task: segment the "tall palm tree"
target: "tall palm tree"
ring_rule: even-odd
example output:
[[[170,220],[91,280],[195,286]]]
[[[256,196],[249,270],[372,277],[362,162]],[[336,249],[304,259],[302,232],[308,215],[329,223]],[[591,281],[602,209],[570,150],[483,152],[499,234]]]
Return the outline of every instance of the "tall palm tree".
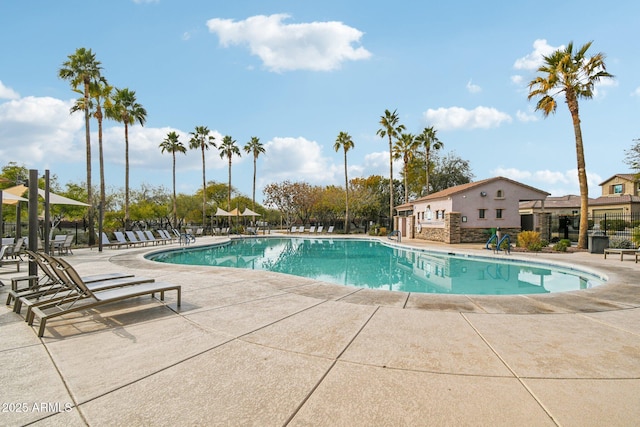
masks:
[[[341,147],[344,151],[344,162],[345,184],[345,233],[349,234],[350,229],[349,212],[349,191],[347,169],[347,153],[350,149],[354,148],[354,143],[351,137],[348,133],[341,131],[338,136],[334,144],[333,148],[337,153]]]
[[[430,165],[430,155],[432,149],[437,150],[442,149],[444,144],[438,139],[436,135],[437,131],[432,127],[428,127],[423,129],[422,133],[416,136],[416,141],[424,146],[425,150],[426,173],[425,188],[424,194],[425,196],[429,194],[429,187]]]
[[[231,177],[232,155],[242,156],[235,140],[233,140],[231,136],[228,135],[223,137],[222,145],[221,143],[218,147],[220,154],[220,158],[228,158],[228,177],[229,181],[228,188],[228,209],[231,209],[230,201],[231,199]]]
[[[202,165],[202,182],[203,186],[202,189],[203,193],[202,210],[202,223],[204,228],[206,221],[206,180],[205,169],[206,171],[205,162],[205,150],[207,150],[211,147],[216,147],[214,135],[209,135],[210,131],[207,126],[196,126],[194,132],[190,132],[191,138],[189,142],[189,149],[201,149]]]
[[[393,147],[392,156],[394,159],[398,159],[402,158],[404,167],[403,173],[404,177],[404,202],[408,203],[408,166],[410,162],[414,157],[414,153],[418,147],[418,143],[413,135],[409,133],[402,133],[396,142]]]
[[[536,78],[529,83],[529,99],[539,97],[536,107],[546,117],[557,110],[557,102],[555,97],[564,92],[564,98],[572,118],[575,138],[578,174],[581,202],[578,248],[587,248],[588,221],[588,188],[584,150],[580,121],[578,98],[592,99],[594,87],[602,78],[610,78],[615,77],[606,71],[606,66],[604,62],[605,54],[599,53],[587,58],[587,51],[593,42],[587,43],[575,51],[572,41],[565,48],[556,50],[548,56],[544,56],[544,61],[537,71],[543,75]]]
[[[90,83],[102,80],[101,73],[102,68],[100,62],[96,60],[96,56],[90,49],[82,48],[77,48],[74,54],[68,55],[68,60],[64,62],[58,72],[58,75],[61,79],[69,81],[72,89],[77,90],[82,87],[85,107],[90,105]],[[92,200],[93,197],[91,175],[92,175],[91,160],[90,121],[89,119],[90,115],[89,108],[84,108],[85,128],[86,154],[87,194],[89,206],[88,220],[89,236],[89,245],[95,245],[94,218],[94,210]]]
[[[405,126],[401,124],[398,124],[399,118],[395,109],[392,114],[389,110],[385,110],[384,115],[380,117],[379,123],[382,127],[375,133],[381,137],[381,138],[388,137],[389,141],[390,169],[390,179],[389,183],[390,199],[390,211],[389,215],[390,225],[393,229],[393,215],[394,207],[393,184],[393,159],[392,152],[393,140],[398,138],[401,132],[405,130]]]
[[[142,105],[137,102],[135,92],[126,88],[122,89],[117,89],[113,99],[113,107],[107,111],[108,117],[124,124],[125,138],[125,212],[124,214],[125,228],[128,228],[129,218],[129,150],[128,127],[138,121],[142,127],[146,121],[147,112]]]
[[[252,200],[252,210],[256,211],[255,210],[255,201],[256,179],[256,168],[257,160],[260,154],[265,153],[265,149],[263,145],[260,141],[258,137],[252,136],[249,142],[247,142],[243,148],[246,153],[253,155],[253,177]]]
[[[100,171],[100,204],[104,209],[106,196],[105,185],[103,146],[103,121],[104,117],[103,110],[103,106],[107,109],[111,108],[111,92],[113,89],[103,78],[99,81],[92,81],[90,84],[90,92],[89,109],[90,115],[96,119],[98,123],[99,166]],[[71,112],[84,111],[85,107],[85,99],[81,96],[71,108]],[[101,222],[104,219],[100,218]],[[102,212],[104,216],[104,210]]]
[[[166,137],[159,146],[162,153],[167,152],[172,153],[173,161],[173,209],[172,211],[173,221],[174,228],[177,224],[177,215],[176,192],[176,153],[181,153],[186,154],[187,149],[179,140],[179,135],[174,131],[170,131]]]

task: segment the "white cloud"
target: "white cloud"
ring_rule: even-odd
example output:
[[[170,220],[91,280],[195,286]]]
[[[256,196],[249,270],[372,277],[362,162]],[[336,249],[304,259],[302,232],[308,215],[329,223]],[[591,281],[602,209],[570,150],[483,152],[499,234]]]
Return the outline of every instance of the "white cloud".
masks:
[[[473,84],[471,80],[469,80],[466,86],[467,90],[471,93],[478,93],[482,91],[482,89],[480,86]]]
[[[633,96],[640,96],[640,87],[638,87],[630,94]]]
[[[517,119],[522,122],[533,122],[538,120],[538,116],[534,114],[528,113],[518,110],[516,114]]]
[[[514,69],[529,70],[535,70],[541,66],[544,60],[543,57],[549,55],[556,50],[564,48],[564,46],[554,47],[549,45],[545,39],[536,39],[533,44],[533,51],[525,56],[516,60],[514,64]]]
[[[17,92],[10,88],[6,86],[0,80],[0,99],[18,99],[21,97],[20,96]]]
[[[512,83],[517,84],[515,85],[520,85],[523,81],[524,80],[523,76],[519,75],[514,75],[510,77],[512,78],[511,79]]]
[[[322,148],[317,142],[308,140],[302,137],[277,137],[265,144],[265,151],[261,170],[261,180],[267,182],[278,182],[286,180],[297,181],[304,181],[314,184],[336,183],[340,176],[336,172],[342,172],[339,167],[332,165],[329,159],[323,156]]]
[[[232,45],[248,45],[252,54],[259,57],[268,70],[278,72],[296,70],[329,71],[339,68],[342,62],[349,60],[360,60],[369,58],[372,54],[361,46],[355,47],[363,35],[361,31],[336,21],[293,24],[282,23],[290,16],[286,14],[274,14],[269,16],[259,15],[250,17],[242,21],[215,18],[207,21],[209,31],[218,35],[221,45],[225,47]]]
[[[63,101],[48,97],[25,97],[0,104],[0,157],[9,161],[15,161],[30,166],[37,162],[44,162],[48,164],[58,161],[76,161],[84,158],[84,139],[80,138],[83,134],[79,132],[83,127],[82,115],[68,113],[75,100]]]
[[[543,190],[549,192],[552,196],[579,195],[579,185],[577,172],[576,168],[565,171],[557,171],[543,170],[533,171],[521,170],[514,168],[498,168],[491,171],[494,176],[503,176]],[[591,199],[601,195],[599,185],[603,180],[601,176],[595,173],[591,173],[587,172],[587,179]]]
[[[486,129],[500,126],[504,122],[509,123],[513,120],[507,113],[501,112],[494,108],[479,106],[472,110],[468,110],[464,108],[458,107],[441,108],[434,110],[429,108],[424,114],[426,121],[435,126],[440,130],[459,129]]]

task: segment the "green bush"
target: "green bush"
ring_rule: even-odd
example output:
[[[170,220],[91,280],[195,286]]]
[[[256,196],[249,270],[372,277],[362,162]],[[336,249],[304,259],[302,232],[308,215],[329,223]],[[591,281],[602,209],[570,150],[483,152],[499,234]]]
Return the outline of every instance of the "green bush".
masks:
[[[611,248],[624,249],[630,249],[634,246],[633,245],[632,241],[628,239],[623,237],[614,236],[609,238],[609,247]]]
[[[563,240],[559,240],[553,247],[554,252],[555,251],[562,252],[566,252],[567,248],[571,246],[571,241],[567,239],[561,239]]]
[[[612,230],[619,231],[623,230],[629,225],[625,220],[617,219],[613,219],[611,220],[601,220],[600,222],[600,226],[602,230]]]

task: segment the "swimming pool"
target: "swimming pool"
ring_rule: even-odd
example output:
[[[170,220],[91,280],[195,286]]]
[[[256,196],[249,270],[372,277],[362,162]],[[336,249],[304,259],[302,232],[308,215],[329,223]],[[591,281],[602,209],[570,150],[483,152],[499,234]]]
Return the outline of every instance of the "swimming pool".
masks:
[[[201,247],[173,249],[149,254],[146,258],[160,262],[193,265],[203,265],[272,271],[305,277],[336,284],[364,288],[423,293],[495,295],[529,294],[559,292],[591,288],[604,282],[603,278],[590,273],[569,268],[534,262],[519,261],[451,254],[417,249],[384,243],[376,239],[302,238],[259,237],[235,239],[225,243]]]

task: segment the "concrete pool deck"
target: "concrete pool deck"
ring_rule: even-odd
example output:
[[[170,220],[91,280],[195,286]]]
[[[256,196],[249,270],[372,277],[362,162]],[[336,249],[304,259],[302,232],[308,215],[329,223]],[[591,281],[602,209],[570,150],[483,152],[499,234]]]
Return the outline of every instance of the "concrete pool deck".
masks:
[[[425,295],[351,288],[296,277],[258,271],[159,264],[143,259],[143,255],[159,247],[124,249],[74,249],[74,255],[64,257],[83,275],[120,270],[182,285],[182,307],[176,308],[175,293],[168,294],[164,304],[148,296],[49,321],[43,339],[6,305],[0,312],[0,353],[3,365],[0,375],[0,425],[82,426],[131,425],[309,425],[348,426],[399,425],[612,426],[636,425],[640,416],[640,265],[633,260],[586,253],[493,255],[478,245],[443,245],[408,240],[404,244],[453,252],[554,261],[597,270],[609,276],[609,283],[593,289],[566,293],[523,296],[481,296]],[[12,276],[25,275],[26,264],[18,275],[13,267],[0,268],[0,280],[8,284]],[[222,238],[198,238],[198,244],[214,243]],[[0,287],[0,298],[6,299],[7,287]]]

